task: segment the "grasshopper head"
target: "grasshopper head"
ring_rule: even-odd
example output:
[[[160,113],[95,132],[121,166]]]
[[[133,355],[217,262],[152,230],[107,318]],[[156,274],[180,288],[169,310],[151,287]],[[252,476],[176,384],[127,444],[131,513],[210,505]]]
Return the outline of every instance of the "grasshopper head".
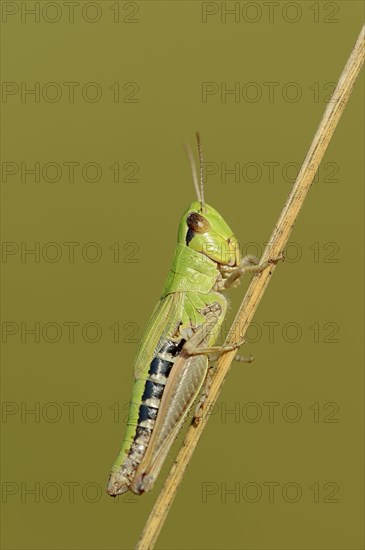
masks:
[[[240,256],[239,245],[232,231],[220,214],[212,207],[205,203],[204,197],[203,172],[203,157],[199,133],[196,133],[199,153],[200,169],[200,183],[198,176],[193,155],[189,147],[187,150],[190,162],[194,184],[198,200],[191,203],[189,207],[184,214],[181,220],[178,233],[178,241],[179,243],[205,255],[222,266],[237,266],[240,262]]]
[[[207,256],[214,261],[221,265],[235,266],[239,264],[240,260],[240,254],[238,242],[232,231],[221,215],[212,207],[205,203],[203,207],[199,201],[193,201],[184,214],[179,225],[178,242],[190,248]]]

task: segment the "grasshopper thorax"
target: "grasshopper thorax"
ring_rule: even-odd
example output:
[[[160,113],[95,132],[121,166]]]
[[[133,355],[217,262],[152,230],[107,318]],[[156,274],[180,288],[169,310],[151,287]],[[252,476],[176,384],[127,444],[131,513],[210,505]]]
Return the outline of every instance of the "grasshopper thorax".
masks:
[[[199,201],[193,201],[184,214],[179,225],[178,236],[178,243],[187,247],[206,256],[221,266],[228,266],[233,267],[239,265],[240,261],[240,254],[238,242],[232,231],[221,215],[212,207],[205,203],[203,207]]]

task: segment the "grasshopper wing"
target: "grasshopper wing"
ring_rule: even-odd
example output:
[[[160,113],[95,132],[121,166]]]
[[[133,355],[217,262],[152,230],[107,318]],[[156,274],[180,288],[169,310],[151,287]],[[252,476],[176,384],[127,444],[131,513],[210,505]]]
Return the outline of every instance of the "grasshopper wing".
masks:
[[[158,302],[151,316],[139,346],[134,364],[134,377],[137,379],[144,376],[148,371],[150,363],[166,338],[173,336],[177,329],[181,320],[184,300],[184,296],[182,292],[169,294]]]
[[[163,395],[152,436],[144,457],[132,482],[132,490],[138,494],[150,490],[177,435],[195,398],[198,394],[206,376],[208,365],[208,359],[205,355],[190,356],[182,350],[182,353],[174,364]]]

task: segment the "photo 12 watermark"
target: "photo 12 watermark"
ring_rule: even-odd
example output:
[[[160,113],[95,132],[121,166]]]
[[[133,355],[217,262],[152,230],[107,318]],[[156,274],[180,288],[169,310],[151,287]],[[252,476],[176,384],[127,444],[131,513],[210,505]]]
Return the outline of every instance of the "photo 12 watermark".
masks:
[[[264,481],[260,482],[254,481],[240,481],[228,482],[204,481],[201,485],[201,502],[205,504],[214,501],[223,504],[240,504],[244,503],[249,504],[258,504],[275,503],[279,504],[286,503],[290,505],[302,503],[303,504],[338,504],[340,501],[340,485],[335,481],[321,481],[315,480],[310,483],[293,480],[286,481]]]
[[[94,481],[81,482],[72,480],[56,481],[52,480],[48,481],[14,480],[8,480],[1,483],[1,497],[3,505],[16,503],[29,504],[70,504],[72,505],[80,503],[93,504],[98,504],[101,500],[106,498],[105,493],[105,487]],[[129,492],[122,495],[118,495],[113,499],[107,499],[112,503],[137,504],[141,500],[135,495]]]
[[[205,104],[223,104],[244,103],[255,104],[260,102],[273,104],[282,102],[291,104],[303,101],[309,101],[313,103],[329,103],[336,86],[336,82],[326,82],[322,83],[317,81],[305,83],[301,82],[293,81],[282,82],[278,81],[249,81],[245,82],[237,80],[233,81],[203,81],[201,84],[201,102]]]
[[[73,159],[72,160],[54,161],[56,160],[40,161],[36,160],[30,161],[21,160],[15,161],[14,160],[1,162],[1,182],[8,185],[21,184],[84,184],[91,184],[100,183],[104,185],[108,183],[124,184],[133,184],[140,183],[140,166],[138,162],[134,161],[126,161],[122,162],[118,160],[112,161],[107,164],[92,160],[84,162]]]
[[[36,1],[28,0],[26,1],[2,1],[0,4],[0,10],[1,22],[4,24],[47,24],[51,25],[68,23],[72,24],[81,22],[87,24],[92,25],[109,22],[125,24],[136,24],[140,22],[141,14],[141,3],[133,1],[120,1],[116,0],[112,1],[105,0],[99,1],[65,1]]]
[[[285,23],[290,25],[301,23],[315,23],[334,24],[340,22],[340,6],[338,2],[321,2],[317,1],[313,2],[309,1],[305,2],[285,1],[235,1],[207,1],[201,2],[201,11],[200,15],[202,23],[207,24],[219,23],[226,24],[234,24]]]
[[[76,264],[81,263],[92,264],[96,264],[100,262],[110,262],[116,264],[138,264],[140,261],[140,246],[135,242],[128,242],[122,243],[117,241],[110,243],[103,243],[95,241],[90,241],[84,242],[76,241],[63,241],[59,242],[55,241],[42,242],[38,241],[3,241],[1,244],[1,263],[18,263],[23,264],[30,263],[35,264],[46,263],[50,264],[63,263]]]
[[[117,82],[106,82],[90,81],[86,82],[74,81],[65,81],[61,82],[53,81],[3,81],[1,84],[1,103],[10,105],[15,103],[28,104],[58,104],[62,103],[71,104],[78,104],[82,103],[93,104],[97,104],[101,102],[107,102],[117,104],[138,104],[140,101],[140,87],[138,83],[133,81]]]

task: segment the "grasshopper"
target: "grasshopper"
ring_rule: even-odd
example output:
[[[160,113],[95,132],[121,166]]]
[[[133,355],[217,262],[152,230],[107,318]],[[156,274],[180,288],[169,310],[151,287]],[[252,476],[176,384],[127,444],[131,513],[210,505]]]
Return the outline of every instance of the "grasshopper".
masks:
[[[199,421],[209,387],[209,355],[239,348],[243,341],[230,346],[214,346],[226,314],[227,302],[223,292],[238,280],[247,271],[259,272],[283,257],[279,257],[264,263],[250,256],[241,257],[238,242],[232,231],[220,214],[204,201],[203,170],[203,157],[199,134],[196,133],[200,160],[200,186],[192,152],[188,150],[194,184],[198,200],[191,203],[183,215],[179,225],[177,243],[170,270],[160,300],[155,308],[139,346],[134,364],[134,382],[125,436],[118,456],[111,470],[107,491],[112,497],[130,490],[137,494],[149,491],[152,487],[167,455],[194,401],[202,389],[202,396],[196,410],[195,422]]]

